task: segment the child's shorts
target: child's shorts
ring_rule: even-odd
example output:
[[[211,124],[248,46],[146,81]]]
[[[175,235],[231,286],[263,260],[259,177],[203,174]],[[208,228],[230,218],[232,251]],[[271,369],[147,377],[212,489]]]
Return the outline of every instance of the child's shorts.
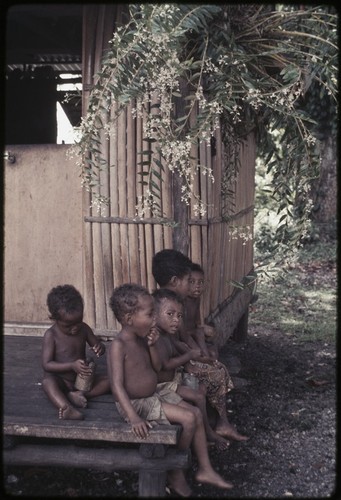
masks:
[[[170,424],[162,407],[162,402],[166,402],[170,404],[178,405],[183,399],[175,392],[179,383],[172,381],[170,382],[165,382],[157,384],[156,392],[151,396],[145,398],[133,399],[130,401],[136,412],[142,419],[154,422],[160,424]],[[120,404],[116,401],[116,406],[121,416],[127,421],[129,421],[125,413],[122,409]]]

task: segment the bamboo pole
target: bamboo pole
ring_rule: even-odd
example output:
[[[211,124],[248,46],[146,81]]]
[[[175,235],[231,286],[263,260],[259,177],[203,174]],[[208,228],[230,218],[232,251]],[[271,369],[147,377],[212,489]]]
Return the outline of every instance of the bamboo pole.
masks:
[[[154,254],[154,245],[152,225],[150,224],[146,224],[144,226],[145,259],[146,267],[146,280],[145,285],[150,292],[153,288],[154,284],[154,280],[152,275],[151,268],[152,258]],[[143,115],[143,119],[144,123],[147,121],[150,110],[150,104],[146,101]],[[147,141],[143,134],[142,142],[143,144],[143,151],[149,151],[151,147],[149,141]],[[151,217],[151,213],[149,209],[146,212],[146,217]],[[147,166],[143,165],[143,172],[147,171]],[[145,185],[143,191],[145,194]]]
[[[118,216],[119,212],[118,205],[119,201],[118,196],[118,179],[119,177],[117,155],[118,157],[117,144],[117,121],[113,128],[110,139],[110,163],[111,167],[110,180],[110,206],[111,216]],[[113,264],[113,288],[119,286],[123,281],[120,248],[120,239],[119,224],[113,223],[111,226],[111,246],[112,252],[111,256]],[[112,328],[117,329],[119,328],[119,324],[112,315]],[[115,103],[112,107],[111,113],[113,118],[117,110],[117,104]]]
[[[92,5],[84,5],[83,26],[83,41],[82,60],[84,61],[82,78],[83,82],[82,103],[83,116],[85,116],[88,106],[90,89],[93,82],[92,77],[93,73],[94,53],[97,7]],[[95,327],[95,299],[93,279],[93,253],[92,230],[92,224],[83,222],[82,227],[82,234],[83,256],[82,266],[83,272],[83,294],[85,305],[85,319],[91,326]],[[82,209],[83,217],[91,213],[90,205],[91,201],[90,193],[83,188],[82,193]]]
[[[136,186],[137,196],[140,197],[143,195],[143,188],[142,184],[143,178],[142,171],[143,173],[143,164],[142,166],[143,157],[142,153],[143,149],[143,118],[137,115],[136,122],[136,170],[137,173],[136,178]],[[146,256],[145,258],[145,232],[143,224],[139,224],[138,227],[139,251],[140,271],[140,277],[139,282],[144,285],[146,285],[147,281]],[[139,102],[135,103],[138,107]]]
[[[196,225],[192,225],[188,228],[190,235],[189,241],[190,245],[190,257],[193,262],[202,264],[201,239],[201,235],[200,226]],[[190,155],[192,158],[190,161],[193,178],[193,191],[198,198],[201,199],[200,179],[200,172],[198,169],[198,165],[200,162],[197,143],[192,145]],[[194,206],[198,202],[194,199],[192,199],[190,205],[190,219],[201,219],[200,214],[196,215]],[[192,109],[189,120],[190,128],[195,124],[197,114],[195,109]]]
[[[136,180],[137,176],[136,165],[136,124],[132,114],[132,103],[130,103],[127,108],[127,216],[130,218],[134,218],[136,214]],[[128,243],[129,253],[130,275],[130,282],[139,283],[140,279],[139,249],[138,242],[138,228],[133,224],[128,224]]]
[[[128,176],[126,160],[126,125],[127,113],[125,109],[118,118],[118,156],[117,160],[118,166],[118,174],[119,212],[119,216],[123,217],[127,216],[127,176]],[[130,282],[129,256],[128,235],[127,225],[123,224],[119,224],[120,242],[120,249],[122,272],[122,282],[125,283]]]
[[[104,263],[103,258],[102,233],[100,225],[96,224],[92,224],[93,238],[93,253],[94,273],[93,277],[94,281],[94,287],[96,310],[96,328],[106,329],[107,325],[106,316],[105,291],[105,286],[103,273]],[[102,56],[104,43],[103,36],[103,32],[105,28],[105,6],[100,6],[96,32],[95,66],[93,67],[96,74],[100,68],[100,61]],[[101,192],[101,186],[96,186],[93,191],[99,195]],[[99,176],[100,182],[104,181],[103,177]],[[102,149],[102,154],[106,154]]]

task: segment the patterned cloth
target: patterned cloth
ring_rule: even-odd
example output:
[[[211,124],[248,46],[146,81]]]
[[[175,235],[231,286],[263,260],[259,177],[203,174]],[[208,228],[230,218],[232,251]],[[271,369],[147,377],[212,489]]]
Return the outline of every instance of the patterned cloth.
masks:
[[[192,368],[188,368],[187,372],[191,373],[197,377],[200,383],[204,385],[206,389],[206,397],[212,407],[216,409],[219,415],[221,416],[226,407],[226,395],[234,386],[230,375],[226,367],[223,363],[216,361],[213,365],[190,360],[190,364]]]

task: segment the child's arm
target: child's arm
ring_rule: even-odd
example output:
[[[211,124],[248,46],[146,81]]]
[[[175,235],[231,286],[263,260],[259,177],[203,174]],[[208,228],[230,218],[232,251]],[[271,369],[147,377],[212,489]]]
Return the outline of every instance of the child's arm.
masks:
[[[96,355],[98,357],[102,356],[105,352],[105,346],[103,342],[95,335],[93,331],[87,324],[83,323],[83,326],[86,332],[87,338],[87,342]]]
[[[196,348],[191,348],[187,350],[187,351],[183,353],[179,353],[176,349],[174,344],[172,356],[164,356],[162,363],[162,369],[166,371],[175,369],[186,364],[189,360],[197,360],[201,357],[201,353],[200,349]]]
[[[204,363],[213,364],[216,359],[215,357],[212,357],[208,351],[206,344],[205,345],[205,350],[203,351],[197,340],[195,335],[194,334],[192,335],[187,331],[185,329],[181,329],[180,331],[180,335],[181,341],[188,345],[191,348],[196,349],[200,349],[201,353],[201,357],[200,358],[196,358],[197,361],[200,361]]]
[[[108,351],[108,372],[112,391],[115,398],[119,403],[127,416],[132,427],[133,433],[138,437],[143,439],[147,437],[149,433],[149,428],[151,428],[151,424],[140,417],[136,412],[125,389],[124,382],[124,361],[125,355],[123,343],[120,339],[114,338]]]
[[[197,327],[191,334],[191,336],[196,342],[200,348],[202,352],[202,355],[206,357],[210,357],[210,356],[206,343],[204,332],[202,328]]]
[[[45,332],[43,340],[42,353],[42,366],[45,371],[51,373],[64,373],[73,371],[78,374],[85,376],[91,374],[91,368],[86,364],[85,360],[81,359],[73,360],[75,361],[59,362],[55,361],[55,344],[53,332],[50,329]]]
[[[150,332],[147,338],[150,356],[151,358],[152,365],[154,369],[157,373],[160,371],[162,367],[162,363],[157,345],[157,339],[158,341],[160,335],[159,332],[156,327],[152,327]]]

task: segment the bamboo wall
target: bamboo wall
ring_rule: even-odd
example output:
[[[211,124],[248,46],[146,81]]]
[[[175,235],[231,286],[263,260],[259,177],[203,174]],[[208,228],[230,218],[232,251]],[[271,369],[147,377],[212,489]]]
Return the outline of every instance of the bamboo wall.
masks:
[[[105,334],[120,328],[108,305],[112,288],[126,282],[137,282],[143,284],[151,291],[156,287],[151,270],[152,256],[163,248],[173,248],[173,229],[146,216],[144,220],[136,220],[136,206],[137,196],[142,194],[141,173],[145,167],[140,163],[142,158],[139,152],[149,147],[143,139],[143,117],[133,119],[129,107],[120,117],[109,141],[104,141],[103,155],[112,167],[100,173],[100,193],[111,198],[110,206],[104,208],[101,214],[90,208],[91,200],[89,193],[83,195],[84,230],[83,234],[84,264],[83,274],[85,282],[83,287],[89,323],[100,333]],[[233,187],[234,209],[228,224],[220,219],[221,198],[220,189],[222,172],[223,152],[219,131],[216,131],[216,154],[212,155],[211,148],[203,144],[194,147],[192,152],[202,164],[213,167],[215,179],[214,185],[201,171],[195,179],[197,193],[210,206],[205,217],[195,218],[193,207],[189,207],[187,228],[189,244],[188,256],[203,266],[208,283],[203,302],[203,314],[207,316],[211,312],[232,293],[233,289],[229,283],[231,279],[239,281],[253,268],[253,250],[252,241],[245,242],[242,238],[232,239],[232,226],[253,226],[255,140],[252,134],[241,143],[239,172]],[[90,90],[93,83],[93,76],[99,69],[100,58],[112,33],[116,21],[120,22],[122,14],[121,6],[103,5],[99,7],[91,5],[85,7],[84,25],[83,80],[84,86],[83,109],[86,110]],[[160,187],[162,209],[167,219],[174,220],[174,206],[181,201],[175,198],[172,175],[165,165],[166,176]]]

